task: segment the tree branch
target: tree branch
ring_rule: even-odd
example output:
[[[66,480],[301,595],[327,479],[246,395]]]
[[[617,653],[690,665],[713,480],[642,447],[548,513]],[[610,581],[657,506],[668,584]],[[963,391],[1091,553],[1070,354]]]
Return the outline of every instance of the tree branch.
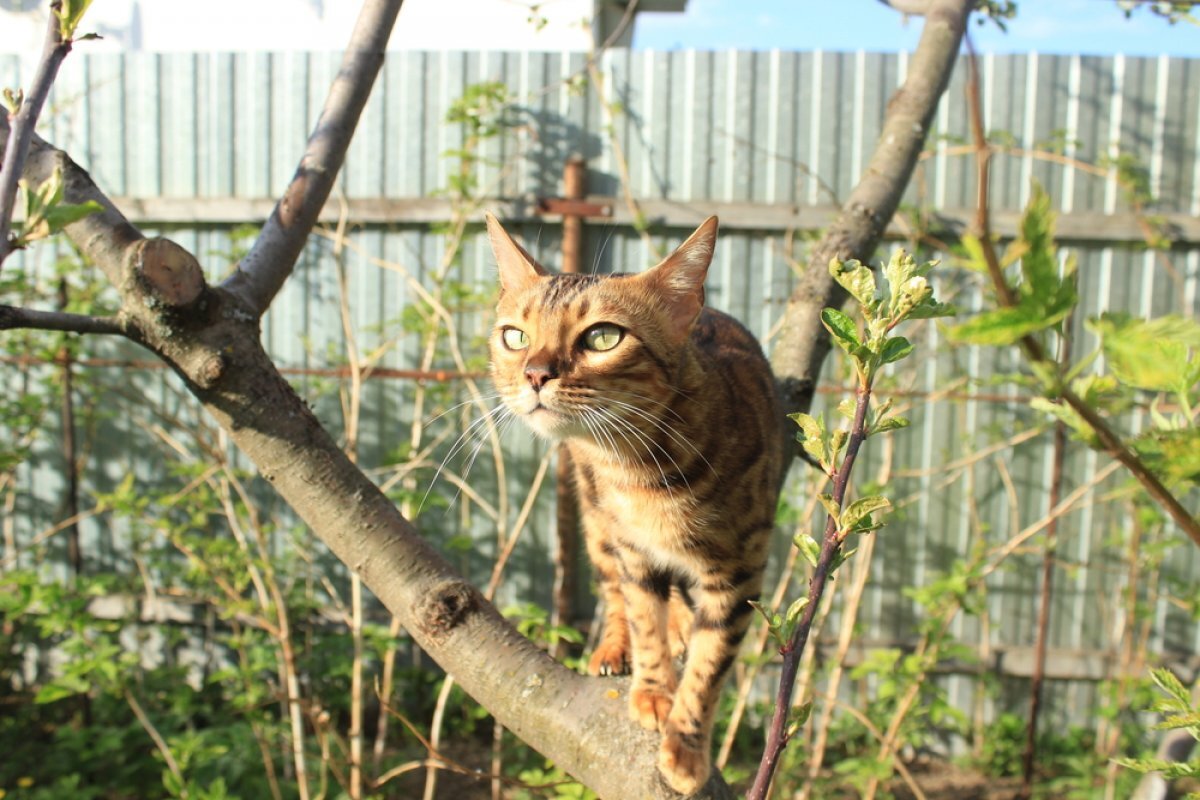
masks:
[[[0,170],[0,266],[13,251],[11,225],[19,179],[34,135],[37,119],[46,100],[61,64],[71,49],[72,41],[62,41],[58,13],[60,2],[53,2],[51,6],[42,56],[28,96],[22,103],[5,135],[7,140]]]
[[[350,57],[336,81],[300,171],[240,274],[218,288],[205,286],[193,256],[167,240],[147,240],[129,224],[78,165],[36,136],[25,170],[27,180],[62,167],[66,201],[98,200],[104,211],[67,226],[66,233],[118,288],[129,332],[183,376],[190,391],[334,555],[350,567],[434,659],[500,723],[604,798],[664,800],[677,797],[663,782],[657,770],[657,735],[643,730],[626,714],[628,681],[584,677],[557,663],[518,632],[426,542],[388,499],[346,456],[274,366],[260,343],[259,317],[288,275],[314,217],[331,184],[358,112],[378,69],[379,53]],[[696,798],[732,798],[716,772]],[[354,39],[362,43],[364,24],[379,47],[386,37],[365,11]],[[367,10],[387,7],[393,19],[400,1],[367,0]],[[350,86],[352,74],[367,86]],[[374,61],[373,71],[354,65]]]
[[[331,191],[361,114],[382,64],[387,43],[403,0],[365,0],[338,72],[294,177],[264,226],[251,250],[242,260],[237,271],[225,281],[224,287],[241,299],[258,317],[264,313],[290,274]]]
[[[891,99],[880,138],[863,175],[847,199],[837,220],[829,227],[810,253],[808,266],[789,299],[771,361],[780,385],[785,413],[805,411],[810,407],[820,368],[830,348],[829,336],[820,323],[820,311],[827,306],[839,307],[847,297],[826,269],[832,258],[869,261],[908,184],[928,134],[930,123],[951,76],[972,5],[972,0],[929,0],[924,16],[924,26],[905,81]]]
[[[62,312],[41,311],[4,305],[0,305],[0,330],[8,330],[21,328],[82,333],[129,335],[123,321],[118,318],[105,318]]]
[[[101,210],[67,226],[65,232],[80,248],[87,259],[101,269],[115,286],[121,286],[125,279],[125,264],[132,247],[143,241],[145,237],[125,217],[95,184],[88,173],[64,153],[33,134],[21,176],[31,185],[39,185],[51,176],[56,169],[61,171],[63,179],[64,202],[79,204],[92,200],[102,206]],[[0,114],[0,136],[10,138],[11,129],[8,120]]]

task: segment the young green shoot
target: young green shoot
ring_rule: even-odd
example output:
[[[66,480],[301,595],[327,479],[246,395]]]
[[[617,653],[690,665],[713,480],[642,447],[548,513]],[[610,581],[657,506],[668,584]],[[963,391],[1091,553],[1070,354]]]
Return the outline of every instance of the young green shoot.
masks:
[[[890,510],[888,498],[871,494],[846,503],[850,476],[861,445],[868,437],[908,426],[908,421],[891,413],[889,402],[872,405],[873,385],[882,368],[909,356],[914,348],[907,338],[892,333],[904,321],[952,315],[954,308],[936,301],[927,277],[935,262],[918,265],[910,255],[897,251],[882,271],[886,286],[878,288],[874,271],[857,261],[832,261],[829,268],[834,279],[849,293],[861,310],[862,325],[840,310],[827,308],[822,311],[822,322],[838,346],[847,354],[855,372],[855,395],[838,406],[838,413],[850,420],[849,426],[830,430],[822,417],[801,413],[790,415],[800,429],[796,436],[807,454],[832,481],[832,492],[818,496],[827,514],[822,541],[800,533],[793,540],[813,570],[807,595],[794,601],[782,616],[758,606],[783,657],[782,674],[762,760],[747,798],[765,800],[783,749],[806,722],[812,707],[809,702],[793,710],[791,701],[794,683],[815,615],[829,577],[855,552],[843,548],[850,536],[869,534],[881,526],[878,516]]]

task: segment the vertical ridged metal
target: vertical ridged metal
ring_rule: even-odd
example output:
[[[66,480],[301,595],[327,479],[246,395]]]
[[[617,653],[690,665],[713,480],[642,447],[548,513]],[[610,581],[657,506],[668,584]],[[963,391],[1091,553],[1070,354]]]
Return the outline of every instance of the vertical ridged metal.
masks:
[[[591,192],[620,197],[619,167],[611,136],[620,141],[635,198],[673,201],[701,220],[712,203],[824,205],[843,200],[862,174],[880,134],[887,102],[908,71],[908,57],[868,52],[606,51],[598,63],[609,105],[596,98],[582,53],[390,52],[352,145],[337,191],[349,198],[430,198],[446,191],[464,131],[443,123],[448,109],[472,83],[501,80],[514,98],[513,129],[481,143],[474,175],[483,194],[515,199],[559,194],[563,160],[574,152],[587,157]],[[256,200],[277,198],[291,179],[339,61],[334,53],[71,55],[41,130],[69,150],[113,196]],[[1122,214],[1129,208],[1115,170],[1089,166],[1130,155],[1144,166],[1158,211],[1200,212],[1200,61],[1030,54],[980,58],[984,123],[996,142],[1016,147],[993,158],[991,205],[995,212],[1019,211],[1036,179],[1063,213]],[[1030,411],[1020,390],[992,387],[992,377],[1019,369],[1021,360],[1006,350],[951,350],[932,323],[909,332],[921,353],[911,370],[894,374],[900,388],[920,390],[908,411],[914,428],[897,435],[893,497],[920,497],[881,536],[860,622],[866,640],[910,639],[920,611],[903,590],[929,581],[969,548],[982,523],[993,546],[1046,513],[1050,439],[1043,436],[973,467],[973,492],[963,479],[943,488],[938,467],[1043,419]],[[400,331],[400,318],[419,298],[408,278],[428,287],[442,265],[446,236],[401,220],[364,228],[351,221],[344,261],[359,352],[396,340],[380,366],[415,369],[422,359],[419,335]],[[1079,268],[1080,308],[1074,326],[1077,358],[1098,345],[1082,319],[1113,309],[1143,315],[1198,315],[1200,260],[1196,243],[1183,243],[1168,255],[1180,272],[1172,277],[1133,243],[1071,242]],[[1105,545],[1124,522],[1119,512],[1086,504],[1060,522],[1060,558],[1072,566],[1056,583],[1050,646],[1075,649],[1110,646],[1109,633],[1120,621],[1121,555]],[[708,283],[710,303],[737,316],[765,341],[776,326],[806,245],[751,226],[724,229]],[[335,364],[344,345],[332,241],[315,235],[264,323],[264,339],[281,366],[316,367]],[[975,177],[964,91],[968,71],[958,65],[904,203],[934,211],[972,207]],[[1020,555],[988,584],[992,645],[1029,645],[1036,611],[1035,555]],[[650,220],[650,244],[633,230],[594,219],[587,227],[584,269],[641,270],[688,235]],[[361,448],[367,463],[381,463],[408,439],[413,384],[379,380],[368,387]],[[145,432],[131,420],[112,425],[85,477],[90,490],[106,489],[127,466],[150,482],[158,450],[131,448]],[[548,491],[539,502],[504,599],[543,601],[550,591],[543,555],[553,528]],[[420,524],[439,542],[463,528],[479,543],[460,563],[478,581],[495,551],[496,532],[470,501],[459,497],[453,511],[426,510]],[[18,507],[20,536],[28,537],[46,524],[61,484],[49,455],[42,453],[18,474],[25,495]],[[228,225],[184,225],[161,230],[197,254],[213,281],[225,274],[245,245]],[[1156,596],[1151,639],[1158,648],[1195,651],[1197,624]],[[451,272],[463,286],[489,296],[496,274],[486,242],[472,233]],[[119,569],[128,558],[129,530],[94,520],[85,525],[85,540],[103,564]],[[518,505],[542,450],[515,430],[504,438],[513,451],[507,487]],[[986,291],[947,257],[938,284],[965,309],[979,309]],[[291,378],[332,428],[341,415],[328,378]],[[560,239],[556,225],[536,222],[514,227],[541,259],[555,266]],[[477,362],[490,324],[485,301],[454,316]],[[1072,446],[1068,490],[1090,479],[1108,457]],[[136,378],[156,402],[181,407],[173,377]],[[1197,580],[1200,560],[1188,550],[1164,568],[1172,580]],[[963,391],[1001,393],[1003,401],[930,397],[964,376]],[[57,250],[38,248],[15,261],[47,277]],[[999,462],[1012,473],[1022,499],[1014,517],[997,474]],[[471,474],[482,490],[496,489],[490,460],[481,456]],[[0,56],[0,82],[16,86],[22,75],[17,58]],[[976,644],[981,622],[963,616],[954,634]],[[964,704],[975,689],[966,678],[951,685]],[[465,468],[470,450],[450,459],[450,468]],[[825,380],[841,381],[835,356]],[[455,368],[444,351],[433,366]],[[1115,478],[1089,496],[1098,503]],[[433,458],[446,458],[453,435]]]

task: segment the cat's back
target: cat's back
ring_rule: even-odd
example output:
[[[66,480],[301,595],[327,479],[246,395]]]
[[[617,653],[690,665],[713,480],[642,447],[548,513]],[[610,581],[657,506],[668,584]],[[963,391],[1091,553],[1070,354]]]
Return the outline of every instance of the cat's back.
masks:
[[[700,314],[690,334],[690,342],[708,371],[732,380],[737,400],[745,404],[748,410],[763,413],[773,421],[779,414],[780,404],[776,383],[769,363],[757,339],[734,317],[706,306]]]
[[[770,474],[779,472],[785,449],[783,437],[779,436],[782,411],[776,382],[769,363],[757,339],[738,320],[718,310],[705,307],[698,317],[690,335],[690,343],[704,374],[702,396],[692,399],[708,411],[695,420],[699,429],[692,433],[708,443],[708,447],[722,463],[724,480],[735,480],[753,464],[753,473]]]

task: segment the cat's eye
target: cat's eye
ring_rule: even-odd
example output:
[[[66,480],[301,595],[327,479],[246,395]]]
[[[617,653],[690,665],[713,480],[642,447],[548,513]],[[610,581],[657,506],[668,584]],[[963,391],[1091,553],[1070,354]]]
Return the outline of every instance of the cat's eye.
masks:
[[[623,331],[620,327],[610,324],[600,324],[594,326],[586,331],[583,338],[584,346],[588,349],[595,351],[607,351],[616,347],[623,337]]]
[[[526,349],[529,345],[529,340],[526,333],[516,328],[504,328],[502,332],[502,340],[505,346],[511,350],[517,351]]]

